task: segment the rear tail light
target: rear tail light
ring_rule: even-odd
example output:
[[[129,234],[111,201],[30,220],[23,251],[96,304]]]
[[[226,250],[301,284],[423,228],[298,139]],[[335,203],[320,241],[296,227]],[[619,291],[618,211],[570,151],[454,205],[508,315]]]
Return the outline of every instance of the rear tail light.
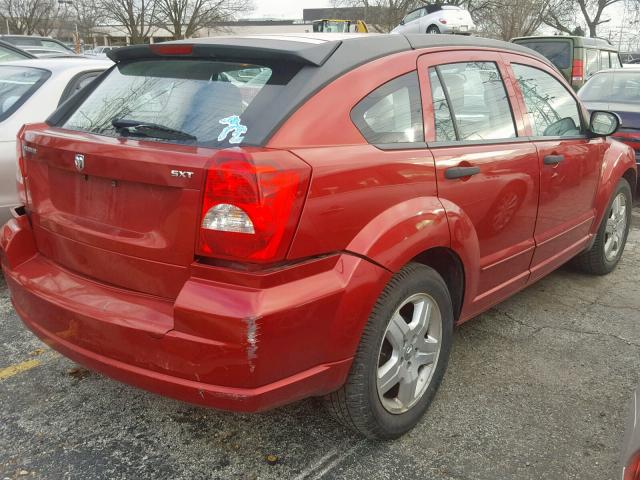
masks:
[[[444,18],[440,18],[438,21],[443,24],[447,24],[447,20]]]
[[[640,452],[637,452],[629,463],[630,464],[625,467],[624,472],[623,480],[640,480]]]
[[[238,148],[220,151],[214,158],[208,172],[204,192],[198,244],[196,250],[198,255],[229,260],[240,260],[261,263],[283,260],[293,237],[294,231],[300,216],[312,168],[290,152],[253,148]]]
[[[574,59],[572,69],[572,81],[575,82],[579,82],[583,81],[584,75],[584,65],[582,60],[578,59]]]

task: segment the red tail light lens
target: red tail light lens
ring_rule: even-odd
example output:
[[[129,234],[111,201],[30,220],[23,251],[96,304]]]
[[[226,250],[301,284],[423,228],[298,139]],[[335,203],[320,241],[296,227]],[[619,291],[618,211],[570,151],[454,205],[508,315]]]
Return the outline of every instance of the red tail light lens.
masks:
[[[284,260],[300,216],[311,172],[310,167],[290,152],[252,148],[222,150],[214,158],[207,175],[203,199],[197,254],[209,257],[263,263]]]
[[[634,456],[628,466],[625,467],[624,472],[623,480],[640,480],[640,451],[634,455]]]
[[[578,59],[574,59],[572,69],[572,81],[577,82],[579,82],[583,80],[584,76],[584,65],[582,60]]]
[[[193,50],[193,45],[189,44],[169,44],[165,45],[161,44],[154,44],[149,47],[153,53],[160,55],[190,55]]]
[[[447,24],[447,20],[444,18],[440,18],[438,21],[442,24]]]

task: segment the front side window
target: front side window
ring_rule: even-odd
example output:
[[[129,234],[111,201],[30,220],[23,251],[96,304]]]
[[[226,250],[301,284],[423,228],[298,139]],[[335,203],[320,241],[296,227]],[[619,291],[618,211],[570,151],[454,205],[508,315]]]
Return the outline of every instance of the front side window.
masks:
[[[388,82],[369,94],[354,107],[351,113],[352,121],[370,144],[378,144],[424,142],[423,122],[420,91],[417,74],[415,71],[397,78]]]
[[[466,62],[442,65],[430,68],[429,72],[432,90],[432,99],[435,113],[437,142],[452,140],[451,135],[455,133],[455,139],[462,141],[477,141],[513,138],[517,136],[513,116],[505,87],[496,64],[492,62]]]
[[[249,111],[257,97],[265,93],[275,94],[285,87],[291,76],[284,66],[276,73],[269,67],[249,64],[201,60],[145,60],[116,66],[75,110],[61,126],[65,128],[109,136],[121,136],[123,125],[142,124],[141,128],[128,128],[154,140],[183,140],[214,147],[241,143],[252,122],[261,121]],[[164,129],[162,135],[158,134],[159,129]]]
[[[581,121],[577,102],[564,86],[556,79],[548,73],[536,68],[518,64],[512,64],[513,70],[523,95],[527,109],[528,114],[535,136],[546,136],[557,137],[576,136],[581,134]]]
[[[3,121],[16,111],[46,80],[50,76],[50,72],[40,69],[28,67],[0,66],[0,121]]]

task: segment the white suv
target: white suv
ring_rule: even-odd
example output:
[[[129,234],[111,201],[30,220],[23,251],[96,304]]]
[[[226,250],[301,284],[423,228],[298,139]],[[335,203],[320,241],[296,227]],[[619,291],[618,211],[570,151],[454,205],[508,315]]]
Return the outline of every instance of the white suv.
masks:
[[[393,29],[391,33],[399,33],[403,34],[412,33],[424,33],[433,34],[448,33],[469,34],[475,31],[475,25],[468,11],[458,6],[448,5],[433,4],[418,8],[409,12],[397,27]]]

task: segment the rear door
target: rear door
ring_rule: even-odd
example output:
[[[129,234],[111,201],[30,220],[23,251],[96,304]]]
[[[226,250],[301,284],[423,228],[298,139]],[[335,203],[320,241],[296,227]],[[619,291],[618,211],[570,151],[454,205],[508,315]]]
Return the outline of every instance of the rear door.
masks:
[[[534,248],[534,233],[539,187],[539,168],[536,148],[526,137],[517,103],[512,102],[514,92],[512,86],[504,83],[504,69],[499,54],[487,52],[449,52],[429,54],[420,57],[418,70],[423,83],[426,138],[435,159],[439,196],[445,205],[455,206],[473,224],[474,230],[466,235],[476,235],[479,246],[479,265],[471,267],[479,269],[479,284],[476,291],[470,293],[473,299],[469,313],[481,311],[524,285],[529,277],[529,267]]]
[[[513,73],[513,81],[522,103],[522,110],[527,112],[525,119],[538,152],[541,175],[540,180],[540,199],[535,233],[536,251],[531,265],[532,281],[553,270],[583,249],[588,241],[588,234],[594,219],[594,200],[599,178],[604,139],[590,138],[586,133],[587,123],[585,115],[573,92],[559,77],[556,72],[534,60],[512,55],[505,55]]]

